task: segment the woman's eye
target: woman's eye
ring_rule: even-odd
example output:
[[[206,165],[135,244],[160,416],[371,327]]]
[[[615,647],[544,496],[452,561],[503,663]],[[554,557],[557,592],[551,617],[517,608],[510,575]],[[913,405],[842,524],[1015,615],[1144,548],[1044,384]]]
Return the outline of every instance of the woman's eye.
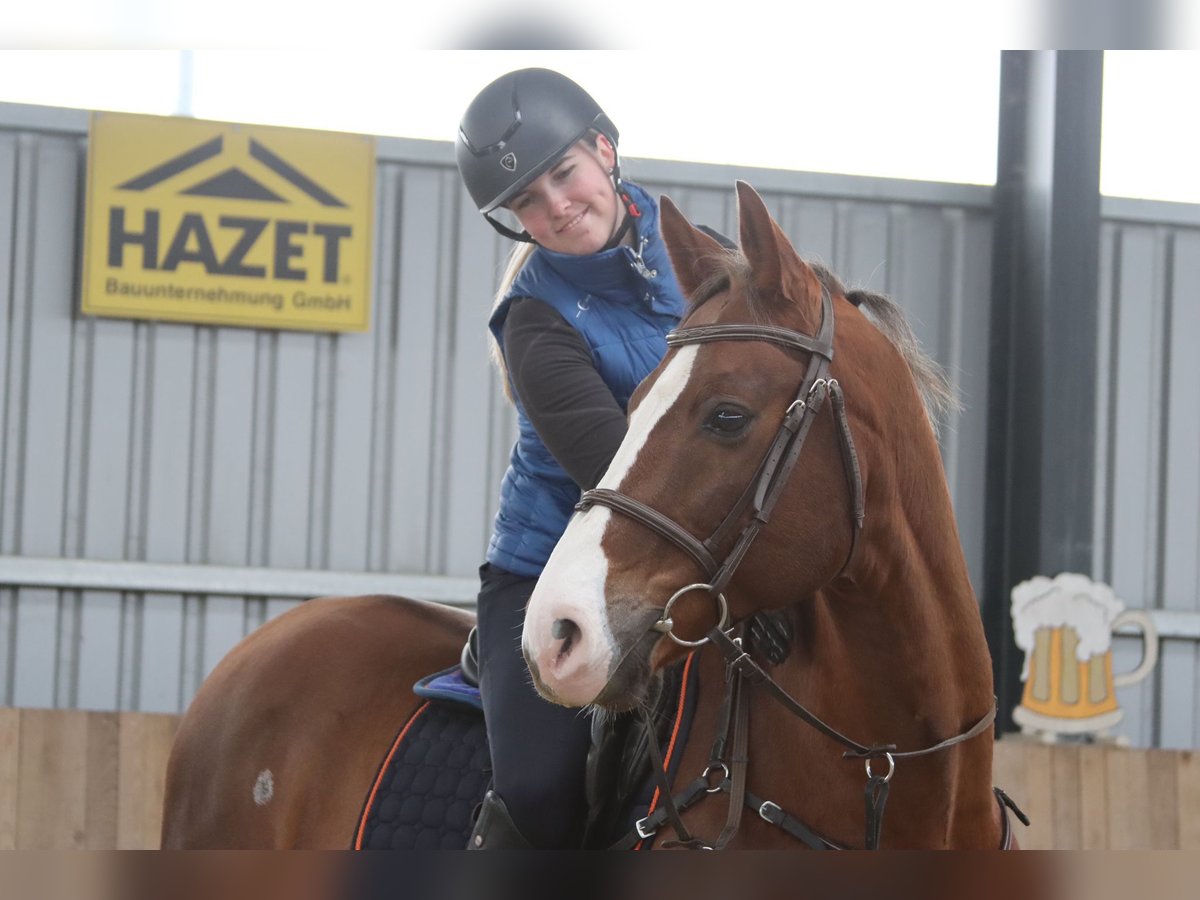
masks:
[[[706,424],[706,428],[720,435],[729,436],[735,435],[744,430],[750,421],[750,416],[741,410],[725,407],[719,407],[711,415]]]

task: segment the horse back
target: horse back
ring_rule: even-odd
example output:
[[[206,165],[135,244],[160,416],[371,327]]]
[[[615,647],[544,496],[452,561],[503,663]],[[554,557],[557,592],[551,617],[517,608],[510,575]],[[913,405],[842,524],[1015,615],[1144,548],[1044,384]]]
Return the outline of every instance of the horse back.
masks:
[[[393,735],[420,704],[411,689],[417,679],[456,662],[474,615],[441,605],[389,596],[326,597],[306,602],[260,627],[232,649],[203,683],[182,720],[167,766],[162,838],[163,848],[344,848],[349,846],[362,804]]]

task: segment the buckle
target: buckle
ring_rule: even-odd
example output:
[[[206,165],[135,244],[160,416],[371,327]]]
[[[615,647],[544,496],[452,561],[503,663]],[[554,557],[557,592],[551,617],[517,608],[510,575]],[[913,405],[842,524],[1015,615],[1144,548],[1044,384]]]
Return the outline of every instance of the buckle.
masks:
[[[638,820],[635,824],[635,830],[640,839],[648,839],[652,837],[656,834],[657,828],[649,826],[649,816]]]
[[[776,825],[783,819],[783,811],[777,804],[770,800],[766,800],[759,806],[758,813],[761,818],[771,824]]]

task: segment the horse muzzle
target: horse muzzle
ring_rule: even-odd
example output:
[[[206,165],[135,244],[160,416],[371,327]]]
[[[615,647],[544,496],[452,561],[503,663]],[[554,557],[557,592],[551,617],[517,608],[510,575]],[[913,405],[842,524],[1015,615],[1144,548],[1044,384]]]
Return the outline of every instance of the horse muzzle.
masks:
[[[546,700],[569,707],[586,706],[598,696],[607,682],[614,652],[606,631],[593,616],[585,615],[583,610],[568,605],[531,602],[527,609],[522,638],[522,649],[536,689]]]
[[[577,707],[594,704],[617,710],[635,707],[645,692],[650,672],[649,656],[661,635],[650,627],[662,610],[645,609],[613,633],[610,623],[557,604],[542,605],[531,603],[527,611],[522,643],[525,656],[536,689],[546,699],[564,706]]]

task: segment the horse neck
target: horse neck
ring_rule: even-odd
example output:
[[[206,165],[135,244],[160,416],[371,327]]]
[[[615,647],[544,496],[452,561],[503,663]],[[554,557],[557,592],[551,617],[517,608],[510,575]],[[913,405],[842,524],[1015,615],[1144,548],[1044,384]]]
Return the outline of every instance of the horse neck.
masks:
[[[875,327],[851,314],[840,319],[838,374],[847,384],[889,386],[875,390],[857,390],[847,400],[851,433],[859,439],[858,449],[863,476],[865,517],[854,554],[843,575],[817,593],[828,602],[829,619],[824,630],[835,633],[833,643],[853,654],[855,669],[874,694],[884,694],[925,709],[936,708],[941,716],[981,717],[993,701],[990,659],[977,603],[966,567],[939,448],[907,360]]]
[[[831,613],[830,626],[839,632],[841,642],[855,653],[859,669],[877,691],[881,678],[894,694],[912,690],[911,700],[923,709],[940,708],[941,714],[979,719],[993,702],[990,660],[977,603],[961,548],[951,502],[935,440],[929,431],[892,445],[901,449],[872,465],[863,532],[847,578],[837,580],[824,591]]]
[[[859,743],[892,743],[901,751],[921,749],[963,732],[986,714],[993,703],[990,660],[977,607],[960,547],[939,457],[932,451],[935,468],[901,456],[889,472],[874,471],[867,501],[867,516],[854,561],[846,575],[794,606],[796,645],[790,660],[773,675],[828,723]],[[939,812],[933,816],[894,814],[913,842],[925,845],[945,842],[985,847],[994,839],[991,776],[992,741],[990,731],[952,749],[901,763],[905,781],[936,800]],[[830,760],[824,779],[844,782],[838,811],[852,787],[861,792],[862,770],[843,761],[830,740],[798,722],[769,711],[773,728],[786,729],[803,755]],[[816,781],[805,790],[822,790]]]

